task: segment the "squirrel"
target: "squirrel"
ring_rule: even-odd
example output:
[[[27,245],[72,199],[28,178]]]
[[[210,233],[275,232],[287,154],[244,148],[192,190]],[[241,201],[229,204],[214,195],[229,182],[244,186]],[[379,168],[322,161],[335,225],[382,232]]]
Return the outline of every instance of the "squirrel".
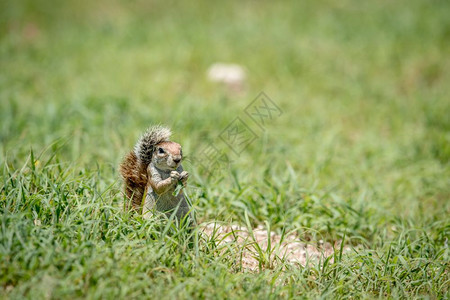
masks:
[[[189,176],[188,172],[184,171],[181,162],[183,158],[182,150],[180,144],[170,141],[171,131],[169,128],[158,125],[147,129],[137,142],[133,150],[126,155],[120,166],[120,172],[125,184],[125,195],[130,201],[133,209],[139,211],[141,208],[144,216],[154,209],[158,211],[163,212],[170,216],[171,212],[176,210],[176,217],[179,221],[189,214],[190,216],[190,208],[182,191],[175,195],[178,184],[185,186]],[[144,204],[142,208],[142,201],[145,194]]]

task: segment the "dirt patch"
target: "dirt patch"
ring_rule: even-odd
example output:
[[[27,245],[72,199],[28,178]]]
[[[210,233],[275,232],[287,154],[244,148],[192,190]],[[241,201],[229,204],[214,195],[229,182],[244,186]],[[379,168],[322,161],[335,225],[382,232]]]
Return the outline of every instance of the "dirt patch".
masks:
[[[261,226],[251,230],[243,226],[231,225],[220,225],[216,223],[204,224],[201,230],[207,240],[216,240],[216,245],[224,251],[232,249],[239,252],[240,260],[238,263],[245,269],[254,271],[261,269],[272,268],[280,264],[287,264],[304,266],[309,263],[317,262],[333,255],[335,251],[339,252],[341,245],[340,241],[336,242],[333,250],[333,245],[327,242],[319,241],[315,244],[303,241],[302,242],[296,233],[292,233],[282,236],[272,231],[268,233],[268,230]],[[347,251],[349,247],[344,247],[342,251]],[[333,256],[329,259],[333,262]]]

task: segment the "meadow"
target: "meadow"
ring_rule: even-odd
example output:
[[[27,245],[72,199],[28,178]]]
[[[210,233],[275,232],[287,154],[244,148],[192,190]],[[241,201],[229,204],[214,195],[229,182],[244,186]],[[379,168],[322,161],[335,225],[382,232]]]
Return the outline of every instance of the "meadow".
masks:
[[[450,2],[442,0],[380,1],[191,1],[32,1],[1,1],[0,7],[0,297],[6,299],[134,299],[164,297],[171,299],[212,298],[272,299],[285,298],[401,298],[444,299],[449,297],[450,177]],[[291,264],[278,257],[276,265],[262,248],[256,271],[243,268],[239,252],[233,243],[222,246],[218,240],[156,218],[148,220],[122,209],[122,183],[117,172],[119,163],[148,125],[161,123],[171,127],[186,156],[183,166],[191,175],[185,192],[191,197],[198,223],[217,222],[297,234],[303,243],[336,245],[334,255],[300,265]],[[208,67],[217,62],[234,63],[244,67],[248,78],[238,92],[208,80]],[[282,110],[261,127],[246,114],[246,109],[262,91]],[[237,155],[220,137],[237,117],[256,135]],[[204,150],[212,144],[231,159],[223,169],[207,162]]]

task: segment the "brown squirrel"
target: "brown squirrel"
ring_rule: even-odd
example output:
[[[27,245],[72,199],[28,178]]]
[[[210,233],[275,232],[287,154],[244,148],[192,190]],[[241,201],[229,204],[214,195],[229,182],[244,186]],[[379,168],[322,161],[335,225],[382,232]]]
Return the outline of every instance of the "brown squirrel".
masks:
[[[169,141],[171,134],[171,129],[158,125],[149,128],[140,138],[131,152],[127,154],[120,166],[120,173],[125,183],[125,194],[130,201],[133,209],[140,211],[144,194],[146,194],[143,209],[144,216],[154,209],[169,215],[175,210],[178,221],[189,214],[190,208],[182,191],[175,196],[177,185],[181,184],[185,187],[189,174],[182,168],[181,163],[183,156],[181,146],[177,143]]]

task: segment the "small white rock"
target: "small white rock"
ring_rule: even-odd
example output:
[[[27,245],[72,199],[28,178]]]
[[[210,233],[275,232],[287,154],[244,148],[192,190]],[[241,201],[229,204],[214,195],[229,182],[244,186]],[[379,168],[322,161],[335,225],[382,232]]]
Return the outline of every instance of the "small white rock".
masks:
[[[210,81],[222,83],[232,86],[241,86],[246,79],[246,73],[243,67],[237,64],[214,63],[208,70],[208,78]]]

